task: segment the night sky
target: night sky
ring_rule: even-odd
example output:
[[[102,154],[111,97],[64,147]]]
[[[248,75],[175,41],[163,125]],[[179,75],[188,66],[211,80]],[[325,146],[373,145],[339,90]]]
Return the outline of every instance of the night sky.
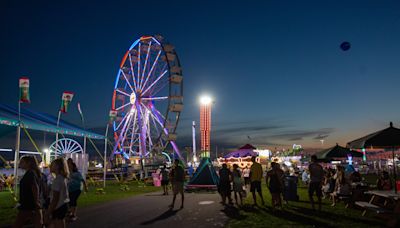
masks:
[[[352,1],[179,1],[111,1],[107,4],[91,1],[35,1],[3,0],[0,4],[0,26],[1,32],[0,53],[1,63],[0,103],[17,104],[18,94],[18,77],[27,75],[31,81],[31,109],[56,115],[59,107],[62,91],[67,90],[75,92],[73,108],[63,119],[79,124],[79,115],[76,109],[76,102],[80,102],[89,127],[95,128],[105,126],[111,104],[112,91],[119,64],[125,52],[136,39],[143,35],[161,34],[175,45],[184,71],[184,97],[185,107],[178,131],[180,146],[190,145],[191,121],[199,119],[199,96],[208,93],[214,98],[212,133],[213,146],[232,147],[249,142],[255,144],[273,147],[282,145],[301,144],[306,147],[326,147],[337,143],[344,144],[351,140],[387,126],[392,120],[396,127],[400,127],[400,2],[368,0]],[[339,48],[343,41],[351,42],[352,48],[345,52]],[[324,138],[324,146],[319,140]]]

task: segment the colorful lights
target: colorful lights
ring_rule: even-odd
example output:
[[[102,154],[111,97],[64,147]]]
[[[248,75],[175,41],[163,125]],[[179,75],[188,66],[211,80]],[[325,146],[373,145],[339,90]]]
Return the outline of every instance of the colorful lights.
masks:
[[[210,149],[211,148],[210,141],[211,121],[211,105],[212,101],[211,97],[207,96],[202,96],[200,99],[201,104],[200,111],[200,124],[201,144],[201,151],[203,155],[201,156],[205,157],[209,157]]]

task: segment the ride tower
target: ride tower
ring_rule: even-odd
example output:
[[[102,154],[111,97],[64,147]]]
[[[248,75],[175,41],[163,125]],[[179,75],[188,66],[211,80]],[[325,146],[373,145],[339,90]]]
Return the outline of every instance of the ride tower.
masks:
[[[212,101],[210,97],[201,97],[200,116],[200,125],[201,145],[201,158],[210,157],[210,141],[211,121],[211,105]]]
[[[191,178],[185,189],[191,190],[198,189],[209,189],[216,190],[219,182],[219,178],[212,164],[210,157],[210,142],[211,120],[211,111],[212,99],[209,97],[205,96],[200,99],[201,104],[200,109],[200,121],[201,155],[201,160],[199,165],[194,174]]]

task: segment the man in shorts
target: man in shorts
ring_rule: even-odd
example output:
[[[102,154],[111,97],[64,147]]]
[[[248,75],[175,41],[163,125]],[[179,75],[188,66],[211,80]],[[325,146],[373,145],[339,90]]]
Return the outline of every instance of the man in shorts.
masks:
[[[230,204],[232,204],[231,189],[232,174],[230,170],[228,168],[226,163],[224,163],[219,171],[219,175],[220,179],[218,187],[218,190],[221,196],[222,200],[222,204],[224,205],[226,204],[226,200],[228,197],[229,203]]]
[[[175,159],[174,163],[174,167],[172,171],[172,179],[173,197],[173,201],[169,208],[173,209],[174,208],[175,200],[178,193],[180,193],[182,201],[181,202],[181,207],[180,207],[182,210],[184,203],[184,189],[183,189],[185,178],[185,173],[183,167],[178,163],[180,163],[178,159]]]
[[[310,180],[308,192],[313,211],[315,209],[313,196],[314,192],[316,193],[318,200],[318,209],[321,210],[321,206],[322,188],[322,184],[324,176],[324,172],[323,167],[319,164],[318,163],[316,154],[311,157],[311,163],[308,168],[308,169],[310,173]]]
[[[262,203],[263,206],[265,203],[262,195],[261,182],[263,176],[263,172],[262,167],[260,163],[256,162],[256,156],[254,156],[250,159],[253,163],[251,167],[250,168],[250,191],[252,192],[253,200],[255,206],[257,205],[255,192],[257,191],[261,199]]]

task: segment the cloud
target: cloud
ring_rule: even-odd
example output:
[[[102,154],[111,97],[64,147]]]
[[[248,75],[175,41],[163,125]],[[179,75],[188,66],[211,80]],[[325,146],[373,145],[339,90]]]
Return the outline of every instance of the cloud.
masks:
[[[330,134],[321,134],[317,136],[312,139],[321,140],[327,138],[329,135]]]
[[[303,138],[308,138],[312,137],[314,139],[322,139],[327,137],[335,130],[332,128],[321,128],[323,129],[313,130],[295,131],[291,131],[273,135],[270,136],[271,138],[276,139],[292,141],[299,141],[305,139]]]
[[[281,129],[285,127],[286,126],[280,125],[273,125],[263,124],[265,125],[251,126],[235,126],[227,127],[220,129],[215,130],[214,133],[219,134],[239,134],[244,135],[256,132],[268,131],[269,130]]]

